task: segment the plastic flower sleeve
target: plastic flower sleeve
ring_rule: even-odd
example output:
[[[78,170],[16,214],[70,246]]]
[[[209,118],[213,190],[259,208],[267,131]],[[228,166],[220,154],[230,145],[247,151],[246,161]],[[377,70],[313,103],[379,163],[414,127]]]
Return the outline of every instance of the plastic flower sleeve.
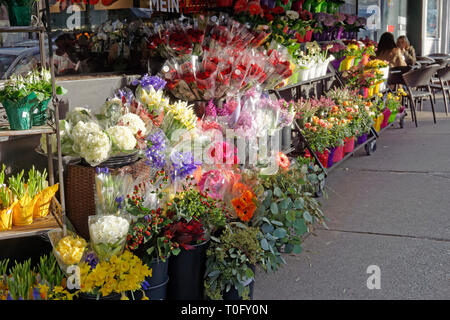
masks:
[[[89,216],[88,220],[91,245],[98,257],[100,261],[107,261],[114,255],[118,256],[123,253],[130,224],[131,218],[130,214],[124,215],[99,215]]]
[[[121,213],[125,212],[125,203],[126,197],[131,191],[133,187],[133,181],[132,176],[128,174],[124,175],[111,175],[108,168],[101,168],[97,167],[97,174],[95,178],[96,192],[95,197],[96,209],[97,215],[105,215]]]

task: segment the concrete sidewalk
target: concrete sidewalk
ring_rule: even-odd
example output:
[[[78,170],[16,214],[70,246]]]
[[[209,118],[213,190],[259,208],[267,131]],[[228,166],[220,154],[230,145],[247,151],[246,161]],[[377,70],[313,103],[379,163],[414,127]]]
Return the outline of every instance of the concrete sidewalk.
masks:
[[[260,270],[256,274],[254,299],[281,300],[336,299],[450,299],[450,117],[438,112],[438,124],[433,124],[430,112],[418,112],[419,128],[415,127],[409,115],[405,120],[405,128],[400,130],[398,124],[383,133],[377,142],[377,151],[371,156],[367,156],[363,150],[331,173],[326,182],[327,199],[321,199],[329,230],[319,228],[304,241],[302,254],[295,256],[286,256],[287,264],[274,274],[266,274]],[[381,290],[369,290],[366,283],[369,276],[366,269],[372,265],[378,266],[381,271]],[[442,111],[444,105],[440,104],[436,110]]]

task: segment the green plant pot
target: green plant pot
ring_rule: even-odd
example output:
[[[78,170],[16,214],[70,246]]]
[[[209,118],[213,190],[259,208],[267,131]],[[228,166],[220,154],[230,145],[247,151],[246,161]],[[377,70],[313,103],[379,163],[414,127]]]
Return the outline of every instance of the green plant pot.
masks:
[[[36,106],[36,102],[37,98],[35,93],[33,92],[17,102],[9,100],[6,100],[2,102],[5,109],[10,126],[10,130],[26,130],[31,129],[32,125],[32,109]]]
[[[38,107],[33,110],[32,115],[32,125],[35,126],[41,126],[45,124],[47,120],[47,112],[48,104],[51,99],[49,97],[49,99],[39,102]]]
[[[9,17],[10,26],[29,26],[31,22],[31,15],[32,7],[30,6],[23,6],[11,5],[7,7],[8,11],[8,15]]]
[[[392,113],[391,114],[389,118],[388,121],[389,124],[395,121],[396,117],[396,116],[398,112],[397,111]]]

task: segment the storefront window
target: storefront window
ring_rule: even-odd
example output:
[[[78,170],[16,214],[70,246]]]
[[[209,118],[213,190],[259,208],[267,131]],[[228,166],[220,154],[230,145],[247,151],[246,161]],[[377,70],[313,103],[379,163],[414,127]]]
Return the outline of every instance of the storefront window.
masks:
[[[427,0],[427,11],[426,32],[426,36],[429,38],[439,38],[439,32],[440,10],[440,1],[438,0]]]

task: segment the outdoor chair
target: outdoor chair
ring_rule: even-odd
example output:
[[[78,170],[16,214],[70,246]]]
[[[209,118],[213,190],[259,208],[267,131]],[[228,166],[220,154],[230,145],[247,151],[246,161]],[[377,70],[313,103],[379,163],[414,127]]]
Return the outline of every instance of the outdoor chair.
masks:
[[[440,65],[433,64],[435,65],[424,66],[418,69],[414,69],[402,75],[407,88],[407,92],[410,104],[411,109],[412,119],[415,123],[416,127],[418,127],[418,124],[416,110],[416,103],[418,99],[422,105],[423,99],[430,99],[433,116],[434,123],[437,123],[435,114],[433,98],[433,94],[430,85],[431,80],[434,74],[441,68]]]
[[[413,67],[411,66],[400,66],[398,67],[394,67],[390,68],[387,83],[388,91],[395,92],[399,87],[403,87],[406,91],[406,84],[403,78],[403,74],[413,69]],[[403,96],[402,99],[402,105],[406,105],[407,100]]]
[[[433,59],[428,57],[422,56],[417,56],[416,59],[416,63],[422,66],[425,65],[429,65],[434,64],[437,62]]]
[[[437,77],[439,80],[439,84],[433,83],[430,85],[432,89],[434,101],[436,101],[435,92],[436,91],[442,91],[444,99],[446,115],[448,115],[448,106],[447,93],[450,100],[450,66],[447,66],[437,71]]]

